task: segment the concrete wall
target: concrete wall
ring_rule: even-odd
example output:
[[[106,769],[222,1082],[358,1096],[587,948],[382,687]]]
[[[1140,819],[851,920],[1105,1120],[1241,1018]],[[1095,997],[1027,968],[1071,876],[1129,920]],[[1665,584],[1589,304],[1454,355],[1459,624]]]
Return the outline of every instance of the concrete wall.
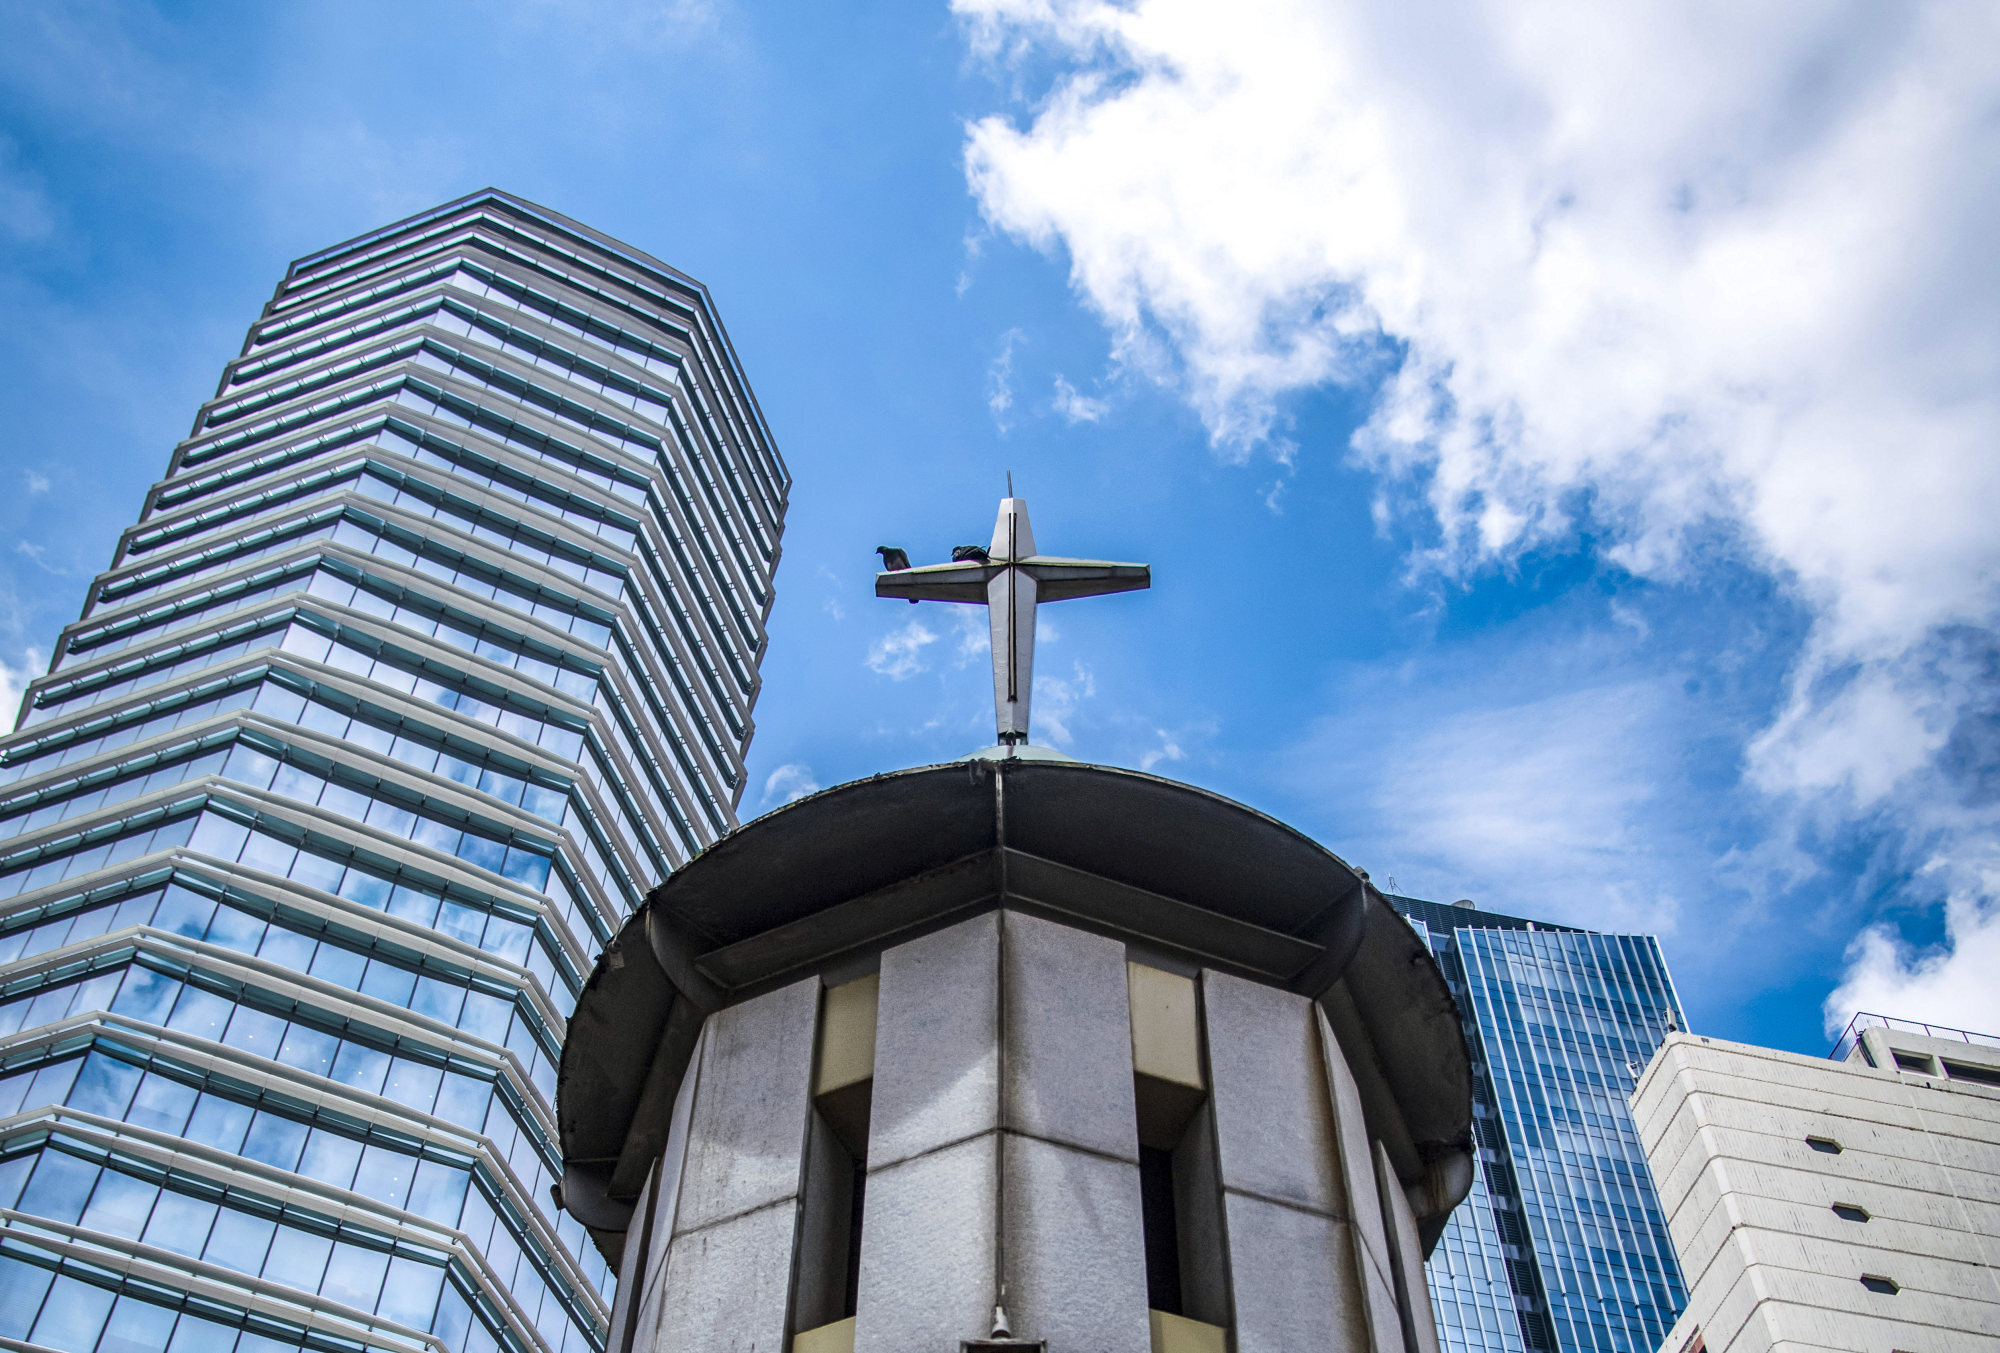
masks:
[[[1632,1093],[1634,1115],[1691,1290],[1687,1315],[1667,1342],[1678,1345],[1697,1327],[1709,1353],[1758,1353],[1777,1348],[1923,1353],[2000,1348],[2000,1089],[1676,1034],[1666,1041]]]
[[[1128,959],[1123,943],[1018,912],[994,911],[883,951],[879,962],[855,1316],[831,1322],[810,1252],[840,1228],[814,1224],[816,1137],[813,1085],[821,984],[812,978],[710,1017],[629,1244],[610,1353],[779,1353],[812,1324],[802,1348],[904,1353],[987,1337],[997,1305],[1005,1305],[1014,1334],[1060,1353],[1156,1353],[1199,1346],[1245,1353],[1434,1353],[1436,1342],[1408,1203],[1364,1121],[1361,1100],[1338,1044],[1313,1001],[1213,971],[1199,974],[1198,1062],[1209,1070],[1208,1092],[1173,1157],[1183,1225],[1186,1316],[1165,1328],[1212,1343],[1169,1343],[1149,1314]]]

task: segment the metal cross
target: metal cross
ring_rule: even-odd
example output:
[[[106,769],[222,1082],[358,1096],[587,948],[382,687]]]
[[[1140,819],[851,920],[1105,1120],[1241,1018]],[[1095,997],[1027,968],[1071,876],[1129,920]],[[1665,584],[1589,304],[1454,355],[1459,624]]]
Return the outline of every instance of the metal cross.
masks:
[[[1037,553],[1024,499],[1010,496],[1001,501],[991,546],[957,546],[951,563],[911,568],[902,549],[879,547],[888,570],[876,577],[876,596],[910,600],[985,604],[989,612],[997,737],[1002,745],[1027,742],[1038,603],[1149,588],[1150,572],[1148,565],[1044,556]]]

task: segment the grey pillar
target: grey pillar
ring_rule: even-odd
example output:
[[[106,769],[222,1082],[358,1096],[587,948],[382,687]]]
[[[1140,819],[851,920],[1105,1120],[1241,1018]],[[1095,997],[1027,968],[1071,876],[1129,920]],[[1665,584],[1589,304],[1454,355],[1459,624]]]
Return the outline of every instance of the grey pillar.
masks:
[[[991,913],[883,953],[856,1338],[857,1353],[895,1353],[987,1333],[1002,1284],[1016,1335],[1095,1353],[1145,1353],[1149,1346],[1124,950],[1120,943],[1020,914]]]
[[[1008,1309],[1017,1336],[1047,1340],[1051,1348],[1110,1353],[1147,1353],[1150,1348],[1126,954],[1124,944],[1016,912],[1003,912],[1000,938],[1003,964],[1004,1252]]]
[[[659,1295],[641,1303],[641,1315],[656,1306],[656,1324],[637,1330],[646,1353],[765,1353],[788,1346],[787,1313],[794,1257],[820,983],[815,977],[718,1012],[705,1024],[675,1190],[661,1186],[653,1248],[668,1235]],[[667,1153],[674,1154],[680,1123],[675,1121]]]
[[[999,1097],[998,999],[998,914],[990,913],[883,952],[858,1293],[856,1353],[898,1353],[937,1345],[941,1333],[984,1334],[994,1300]]]
[[[1350,1238],[1360,1283],[1360,1294],[1374,1353],[1405,1353],[1401,1319],[1394,1293],[1393,1266],[1376,1179],[1375,1146],[1369,1138],[1362,1101],[1357,1084],[1324,1012],[1316,1003],[1312,1006],[1333,1110],[1341,1171],[1350,1202]]]
[[[1331,1095],[1312,1001],[1280,990],[1212,972],[1203,972],[1203,1004],[1212,1081],[1211,1101],[1237,1353],[1294,1353],[1303,1349],[1363,1350],[1372,1348],[1348,1195],[1340,1166]]]

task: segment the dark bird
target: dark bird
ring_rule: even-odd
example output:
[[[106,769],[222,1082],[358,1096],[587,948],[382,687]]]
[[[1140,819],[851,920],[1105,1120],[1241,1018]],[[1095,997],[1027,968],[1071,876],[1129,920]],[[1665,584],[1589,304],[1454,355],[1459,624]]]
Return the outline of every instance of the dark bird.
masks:
[[[878,546],[876,551],[882,558],[886,571],[904,571],[912,567],[906,551],[901,547]]]
[[[975,561],[982,564],[989,562],[989,553],[986,548],[976,545],[960,545],[953,548],[951,558],[953,562]]]

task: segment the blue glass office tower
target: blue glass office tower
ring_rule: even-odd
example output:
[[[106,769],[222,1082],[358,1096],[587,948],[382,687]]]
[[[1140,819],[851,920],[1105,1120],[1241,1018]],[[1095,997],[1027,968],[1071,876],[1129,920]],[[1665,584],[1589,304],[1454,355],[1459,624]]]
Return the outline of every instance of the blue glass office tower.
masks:
[[[1637,1067],[1644,1067],[1669,1029],[1686,1026],[1657,942],[1649,936],[1605,935],[1409,898],[1389,898],[1429,942],[1457,999],[1474,1061],[1474,1124],[1479,1159],[1472,1193],[1454,1214],[1427,1268],[1442,1339],[1449,1353],[1653,1353],[1685,1304],[1686,1290],[1627,1101]]]
[[[654,259],[530,203],[488,191],[297,262],[290,270],[28,696],[20,730],[0,744],[0,1303],[0,1336],[70,1353],[258,1353],[280,1349],[589,1353],[602,1345],[612,1278],[578,1225],[555,1207],[554,1068],[582,976],[642,891],[735,822],[789,479],[705,289]]]

